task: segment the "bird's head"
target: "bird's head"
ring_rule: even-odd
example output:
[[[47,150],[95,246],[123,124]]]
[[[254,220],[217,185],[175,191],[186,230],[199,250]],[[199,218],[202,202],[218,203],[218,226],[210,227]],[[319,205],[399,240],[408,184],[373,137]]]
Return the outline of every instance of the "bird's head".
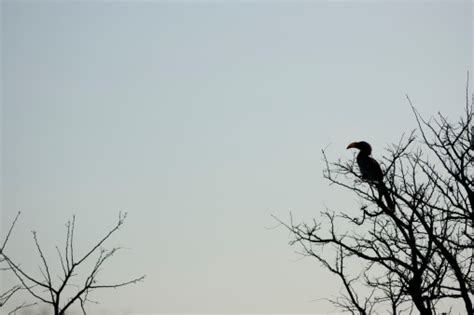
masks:
[[[347,147],[347,149],[354,148],[358,149],[363,153],[368,154],[366,155],[371,155],[372,149],[369,143],[368,143],[364,141],[359,141],[361,142],[354,142],[350,143]]]

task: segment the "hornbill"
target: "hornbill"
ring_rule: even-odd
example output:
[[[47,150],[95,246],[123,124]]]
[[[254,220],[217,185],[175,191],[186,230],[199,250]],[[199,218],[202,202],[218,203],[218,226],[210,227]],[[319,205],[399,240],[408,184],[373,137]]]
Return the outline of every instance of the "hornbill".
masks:
[[[470,141],[470,148],[473,149],[474,149],[474,126],[471,126]]]
[[[356,159],[358,164],[362,179],[370,183],[373,183],[377,188],[381,196],[383,196],[389,209],[393,211],[394,209],[394,205],[387,188],[383,182],[383,173],[381,168],[378,162],[370,156],[372,151],[371,147],[368,142],[363,141],[358,142],[353,142],[348,145],[346,149],[355,148],[360,150],[358,154]]]

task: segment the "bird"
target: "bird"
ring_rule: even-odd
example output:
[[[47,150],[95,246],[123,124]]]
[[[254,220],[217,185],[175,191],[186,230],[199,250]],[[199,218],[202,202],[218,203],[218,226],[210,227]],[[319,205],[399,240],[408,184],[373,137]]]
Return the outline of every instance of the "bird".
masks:
[[[474,149],[474,126],[471,126],[470,135],[470,148],[473,149]]]
[[[356,159],[361,175],[362,179],[370,183],[374,184],[377,188],[381,196],[383,196],[386,202],[388,207],[393,210],[394,205],[391,197],[388,190],[383,181],[384,175],[379,163],[371,157],[372,149],[369,143],[365,141],[361,141],[357,142],[353,142],[348,145],[346,149],[352,149],[350,148],[360,149]]]

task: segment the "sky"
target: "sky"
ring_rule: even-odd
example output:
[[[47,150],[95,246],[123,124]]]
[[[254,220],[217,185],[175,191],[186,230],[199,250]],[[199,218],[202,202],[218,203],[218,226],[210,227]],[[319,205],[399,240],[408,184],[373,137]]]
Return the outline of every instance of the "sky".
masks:
[[[64,244],[65,222],[75,214],[77,253],[87,249],[115,224],[120,211],[129,213],[125,224],[106,246],[122,246],[126,249],[109,262],[100,279],[120,281],[146,274],[146,280],[138,285],[94,294],[100,304],[89,307],[96,314],[169,313],[334,313],[334,308],[322,299],[339,293],[340,283],[311,259],[301,259],[296,247],[289,247],[290,235],[273,220],[272,215],[288,221],[290,211],[297,222],[317,218],[322,209],[356,211],[359,204],[351,193],[329,185],[323,177],[322,148],[331,160],[352,158],[353,152],[344,150],[350,141],[365,140],[372,144],[374,158],[381,158],[386,148],[416,126],[406,95],[426,118],[440,111],[455,120],[463,110],[467,72],[473,68],[473,3],[469,1],[432,2],[314,1],[149,1],[145,2],[109,1],[1,1],[1,235],[19,210],[22,214],[9,244],[9,253],[35,274],[39,262],[30,231],[37,231],[49,260],[57,262],[54,246]]]

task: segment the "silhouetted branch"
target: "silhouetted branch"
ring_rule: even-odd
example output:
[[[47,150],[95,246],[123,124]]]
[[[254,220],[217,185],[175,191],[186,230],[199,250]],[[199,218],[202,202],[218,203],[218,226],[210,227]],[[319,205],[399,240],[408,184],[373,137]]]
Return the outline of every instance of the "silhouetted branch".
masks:
[[[21,213],[19,211],[15,217],[11,224],[9,229],[1,245],[0,250],[0,271],[10,271],[11,269],[8,264],[8,261],[4,258],[3,253],[18,219]],[[17,293],[23,288],[19,285],[14,285],[3,292],[0,292],[0,309]],[[7,266],[3,267],[4,263]]]
[[[105,263],[121,248],[117,247],[107,250],[101,247],[124,223],[126,217],[126,213],[119,213],[119,217],[117,223],[93,246],[82,256],[77,260],[74,253],[74,245],[75,215],[71,221],[66,222],[66,239],[64,251],[61,251],[59,247],[55,247],[61,267],[62,275],[57,284],[53,279],[50,264],[41,247],[37,233],[33,231],[33,239],[43,267],[39,269],[42,277],[38,278],[18,264],[14,262],[3,250],[2,257],[18,280],[21,284],[6,292],[5,296],[9,297],[14,293],[22,289],[26,290],[33,298],[52,307],[55,315],[63,315],[73,304],[78,303],[83,313],[86,314],[85,306],[87,302],[93,302],[88,297],[91,292],[98,289],[103,289],[118,288],[144,281],[145,275],[116,283],[103,284],[99,282],[98,275]],[[84,283],[81,285],[73,284],[71,279],[76,275],[76,270],[90,258],[96,252],[97,258],[90,271],[85,277]],[[66,288],[71,286],[76,287],[77,291],[73,293],[66,293]],[[14,310],[15,311],[34,304],[30,304],[24,303]]]
[[[389,147],[382,159],[383,185],[376,184],[365,179],[359,171],[356,160],[330,162],[323,149],[323,159],[325,164],[324,177],[332,184],[344,188],[357,195],[362,204],[359,213],[322,211],[321,218],[310,223],[294,223],[292,217],[289,224],[277,220],[294,235],[290,245],[299,244],[305,254],[316,258],[325,269],[338,276],[345,292],[342,297],[333,301],[334,305],[346,311],[356,314],[373,314],[376,305],[385,305],[386,311],[395,314],[416,308],[421,315],[434,315],[436,306],[441,299],[461,299],[465,306],[466,314],[473,315],[472,298],[474,291],[473,275],[474,257],[474,148],[474,134],[470,132],[473,125],[473,106],[466,94],[466,107],[462,118],[456,123],[450,123],[446,117],[440,114],[428,121],[422,118],[407,96],[419,128]],[[351,274],[346,266],[347,259],[355,260],[364,269],[358,274]],[[368,287],[370,294],[363,299],[355,286]],[[335,227],[346,226],[345,233]],[[422,136],[419,141],[416,136],[418,132]]]

